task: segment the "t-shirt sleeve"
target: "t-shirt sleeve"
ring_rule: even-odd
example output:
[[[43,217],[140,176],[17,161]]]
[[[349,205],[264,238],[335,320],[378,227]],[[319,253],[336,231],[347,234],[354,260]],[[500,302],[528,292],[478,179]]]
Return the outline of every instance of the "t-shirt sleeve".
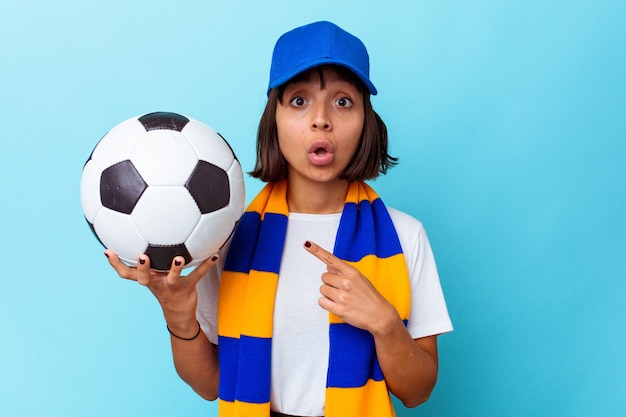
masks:
[[[198,303],[196,311],[196,317],[203,331],[210,342],[217,345],[218,343],[217,326],[219,286],[221,273],[226,255],[227,245],[225,245],[219,253],[220,259],[216,265],[208,271],[204,277],[197,283]]]
[[[449,332],[453,330],[432,249],[425,230],[421,222],[407,214],[393,209],[389,209],[390,214],[397,231],[407,264],[411,282],[411,308],[409,320],[407,326],[409,332],[414,339]]]

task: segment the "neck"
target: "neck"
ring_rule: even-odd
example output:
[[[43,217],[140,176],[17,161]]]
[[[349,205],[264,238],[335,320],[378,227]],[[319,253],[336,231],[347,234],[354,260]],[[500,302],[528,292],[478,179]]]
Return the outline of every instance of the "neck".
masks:
[[[300,182],[290,178],[287,191],[287,201],[290,212],[306,213],[313,214],[323,214],[338,213],[342,211],[344,206],[347,191],[349,184],[347,180],[335,180],[328,182]]]

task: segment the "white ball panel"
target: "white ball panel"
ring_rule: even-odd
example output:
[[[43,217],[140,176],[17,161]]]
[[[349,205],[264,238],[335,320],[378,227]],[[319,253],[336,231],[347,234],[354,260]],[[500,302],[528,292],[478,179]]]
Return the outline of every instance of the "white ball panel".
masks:
[[[139,231],[150,244],[157,245],[173,245],[185,242],[200,219],[200,211],[187,189],[181,186],[149,186],[139,200],[131,215]]]
[[[83,212],[88,221],[93,224],[96,215],[102,206],[100,196],[100,178],[101,172],[99,168],[97,168],[94,162],[91,160],[86,163],[82,173],[80,187],[80,194]]]
[[[226,207],[222,209],[202,216],[197,226],[188,239],[185,244],[193,259],[204,259],[216,253],[219,249],[230,236],[235,225],[235,220],[230,209]]]
[[[144,239],[136,228],[130,215],[119,213],[103,207],[99,212],[94,221],[94,229],[104,246],[112,250],[121,259],[132,265],[136,265],[138,255],[144,253],[149,243]]]
[[[241,167],[238,161],[234,159],[233,163],[227,172],[230,182],[230,190],[231,196],[229,205],[237,221],[240,218],[245,209],[245,188],[243,174]]]
[[[182,131],[197,154],[198,158],[209,162],[225,170],[230,166],[234,158],[232,151],[228,145],[220,135],[215,130],[204,124],[196,120],[191,120]]]
[[[119,124],[109,131],[99,142],[93,152],[92,158],[98,166],[103,170],[117,163],[130,158],[137,143],[147,133],[144,127],[135,119],[129,119]]]
[[[168,130],[152,130],[142,137],[138,142],[131,160],[148,185],[184,185],[196,165],[198,159],[195,152],[185,136],[178,131]]]

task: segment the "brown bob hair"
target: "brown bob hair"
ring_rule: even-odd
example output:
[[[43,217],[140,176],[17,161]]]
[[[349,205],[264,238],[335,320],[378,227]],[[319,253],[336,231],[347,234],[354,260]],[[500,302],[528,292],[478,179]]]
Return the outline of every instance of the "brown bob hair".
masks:
[[[267,103],[259,124],[257,135],[256,154],[256,161],[254,169],[248,174],[265,182],[277,182],[287,178],[288,170],[288,164],[281,152],[278,141],[275,113],[277,104],[282,102],[284,90],[291,83],[309,79],[314,74],[318,74],[321,88],[325,88],[325,82],[322,73],[323,68],[330,68],[343,80],[352,84],[359,90],[363,98],[365,115],[363,129],[356,153],[339,178],[351,181],[363,181],[376,178],[380,174],[385,174],[387,170],[397,164],[398,159],[388,154],[388,141],[386,125],[372,107],[369,91],[353,72],[344,67],[335,65],[326,65],[313,68],[298,75],[279,87],[270,90]]]

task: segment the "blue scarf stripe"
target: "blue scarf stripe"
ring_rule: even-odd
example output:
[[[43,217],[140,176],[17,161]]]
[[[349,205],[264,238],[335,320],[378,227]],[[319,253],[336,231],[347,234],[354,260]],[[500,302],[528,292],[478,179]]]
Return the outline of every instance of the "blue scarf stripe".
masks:
[[[259,213],[255,212],[245,212],[238,223],[231,241],[229,250],[229,254],[226,258],[224,269],[229,271],[247,273],[250,269],[251,259],[256,247],[256,243],[255,239],[251,239],[250,236],[257,236],[261,222]],[[239,255],[237,256],[232,256],[231,253]]]
[[[225,401],[240,401],[260,404],[270,402],[271,354],[271,339],[243,336],[239,339],[219,336],[220,354],[220,366],[221,382],[219,388],[219,397]],[[238,362],[232,358],[238,358]]]
[[[266,403],[270,401],[271,364],[271,338],[259,338],[242,335],[240,341],[239,373],[238,378],[240,382],[236,394],[236,399],[240,401],[251,403]]]
[[[327,380],[327,387],[336,388],[355,388],[364,386],[369,378],[375,381],[383,381],[384,377],[377,358],[374,353],[375,348],[373,337],[369,332],[352,326],[346,323],[332,323],[329,328],[330,340],[330,350]],[[408,320],[403,320],[403,325],[407,326]],[[362,366],[354,366],[359,364]]]
[[[376,358],[373,336],[368,332],[345,323],[335,323],[330,325],[330,350],[327,380],[327,387],[350,388],[363,387],[370,378],[379,381],[384,379]]]
[[[351,262],[356,262],[368,255],[375,255],[379,258],[387,258],[402,253],[402,249],[390,217],[381,199],[377,198],[371,205],[367,200],[359,202],[359,207],[354,203],[347,203],[340,221],[334,251],[335,255],[344,260]],[[376,240],[370,237],[376,235]]]
[[[258,212],[245,212],[238,225],[232,240],[224,268],[229,271],[247,273],[252,269],[259,271],[279,273],[284,238],[288,220],[286,215],[271,213],[266,213],[263,220]],[[264,244],[257,246],[257,241],[264,242]],[[251,236],[259,237],[257,239],[251,238]]]
[[[403,252],[397,232],[387,209],[382,200],[379,198],[372,203],[372,208],[375,220],[374,224],[376,236],[380,237],[377,247],[377,254],[379,258],[385,258],[399,254]]]
[[[219,398],[226,401],[233,402],[236,396],[236,378],[238,365],[239,339],[222,336],[218,336],[219,347],[220,371]]]
[[[251,270],[267,272],[279,273],[288,221],[288,217],[284,214],[270,213],[265,213],[264,218],[262,221],[257,241],[263,243],[256,246],[256,251],[252,260]]]

